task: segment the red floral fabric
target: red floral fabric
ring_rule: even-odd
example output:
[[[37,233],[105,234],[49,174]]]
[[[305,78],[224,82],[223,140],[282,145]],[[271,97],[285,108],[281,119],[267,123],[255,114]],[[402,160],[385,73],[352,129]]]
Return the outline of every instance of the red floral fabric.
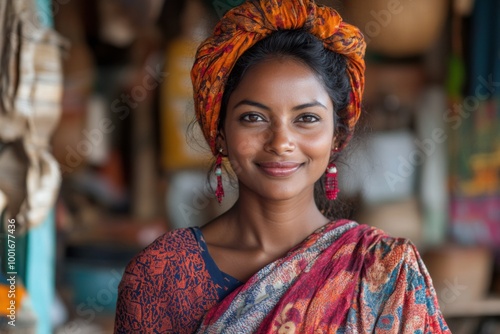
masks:
[[[331,223],[315,233],[284,257],[264,268],[209,311],[197,333],[373,333],[388,334],[401,333],[422,334],[451,333],[440,311],[432,282],[416,248],[407,239],[391,238],[380,230],[345,220]]]
[[[314,233],[285,256],[263,268],[221,301],[217,291],[220,287],[215,284],[207,270],[200,245],[189,229],[181,229],[170,232],[159,238],[131,261],[127,268],[119,287],[119,297],[115,322],[115,333],[366,333],[403,333],[420,334],[451,333],[440,311],[432,282],[416,248],[407,239],[391,238],[380,230],[341,219],[328,224]]]

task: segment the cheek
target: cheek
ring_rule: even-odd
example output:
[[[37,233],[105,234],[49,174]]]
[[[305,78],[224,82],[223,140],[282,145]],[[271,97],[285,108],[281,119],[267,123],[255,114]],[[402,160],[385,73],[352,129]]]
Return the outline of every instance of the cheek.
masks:
[[[254,137],[246,135],[233,135],[228,137],[228,158],[231,164],[233,170],[237,175],[241,170],[242,166],[246,163],[246,161],[256,155],[257,151],[258,151],[259,141]]]
[[[321,130],[319,135],[309,137],[308,139],[303,142],[304,143],[303,148],[309,152],[312,157],[319,158],[324,157],[328,160],[330,156],[332,147],[333,131],[330,136],[330,131],[326,131],[321,134]]]
[[[328,162],[331,154],[331,143],[324,143],[316,142],[311,145],[307,145],[309,146],[303,148],[312,159],[319,161],[323,161]]]
[[[245,135],[240,133],[241,134],[234,134],[231,138],[229,142],[230,146],[229,149],[229,153],[233,155],[237,159],[240,157],[244,157],[253,154],[256,150],[258,141],[254,137],[249,135]]]

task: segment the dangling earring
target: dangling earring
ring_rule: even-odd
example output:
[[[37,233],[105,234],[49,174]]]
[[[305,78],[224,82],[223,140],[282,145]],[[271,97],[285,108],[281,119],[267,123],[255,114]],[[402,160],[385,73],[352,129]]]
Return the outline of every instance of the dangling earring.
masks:
[[[330,163],[327,168],[326,171],[325,184],[326,196],[328,200],[335,200],[337,197],[339,190],[338,186],[337,173],[337,168],[335,164],[336,163]]]
[[[217,180],[217,185],[215,193],[217,199],[219,203],[219,205],[222,201],[223,196],[224,198],[224,191],[222,181],[222,148],[220,148],[216,160],[215,169],[215,173]]]

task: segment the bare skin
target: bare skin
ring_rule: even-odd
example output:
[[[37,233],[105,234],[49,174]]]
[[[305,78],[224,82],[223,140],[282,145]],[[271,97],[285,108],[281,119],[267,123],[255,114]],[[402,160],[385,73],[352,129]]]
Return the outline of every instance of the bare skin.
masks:
[[[313,197],[314,184],[325,171],[334,141],[333,105],[322,83],[308,66],[290,58],[273,58],[251,67],[229,99],[225,124],[218,143],[228,158],[237,175],[239,184],[239,199],[230,210],[201,228],[210,253],[220,270],[243,282],[267,264],[281,257],[328,221],[317,208]]]

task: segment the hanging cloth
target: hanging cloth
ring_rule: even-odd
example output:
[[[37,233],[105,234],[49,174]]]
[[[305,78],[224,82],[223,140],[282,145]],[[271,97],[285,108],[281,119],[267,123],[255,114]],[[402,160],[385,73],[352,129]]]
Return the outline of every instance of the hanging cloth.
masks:
[[[43,26],[39,20],[34,0],[17,0],[15,1],[1,1],[0,6],[0,42],[0,62],[2,70],[0,74],[0,190],[7,198],[7,205],[10,217],[15,217],[20,228],[28,228],[41,224],[53,206],[60,183],[60,173],[58,164],[50,152],[49,144],[51,135],[57,125],[61,113],[60,103],[62,94],[61,37],[52,30]],[[0,213],[6,208],[0,206]]]

